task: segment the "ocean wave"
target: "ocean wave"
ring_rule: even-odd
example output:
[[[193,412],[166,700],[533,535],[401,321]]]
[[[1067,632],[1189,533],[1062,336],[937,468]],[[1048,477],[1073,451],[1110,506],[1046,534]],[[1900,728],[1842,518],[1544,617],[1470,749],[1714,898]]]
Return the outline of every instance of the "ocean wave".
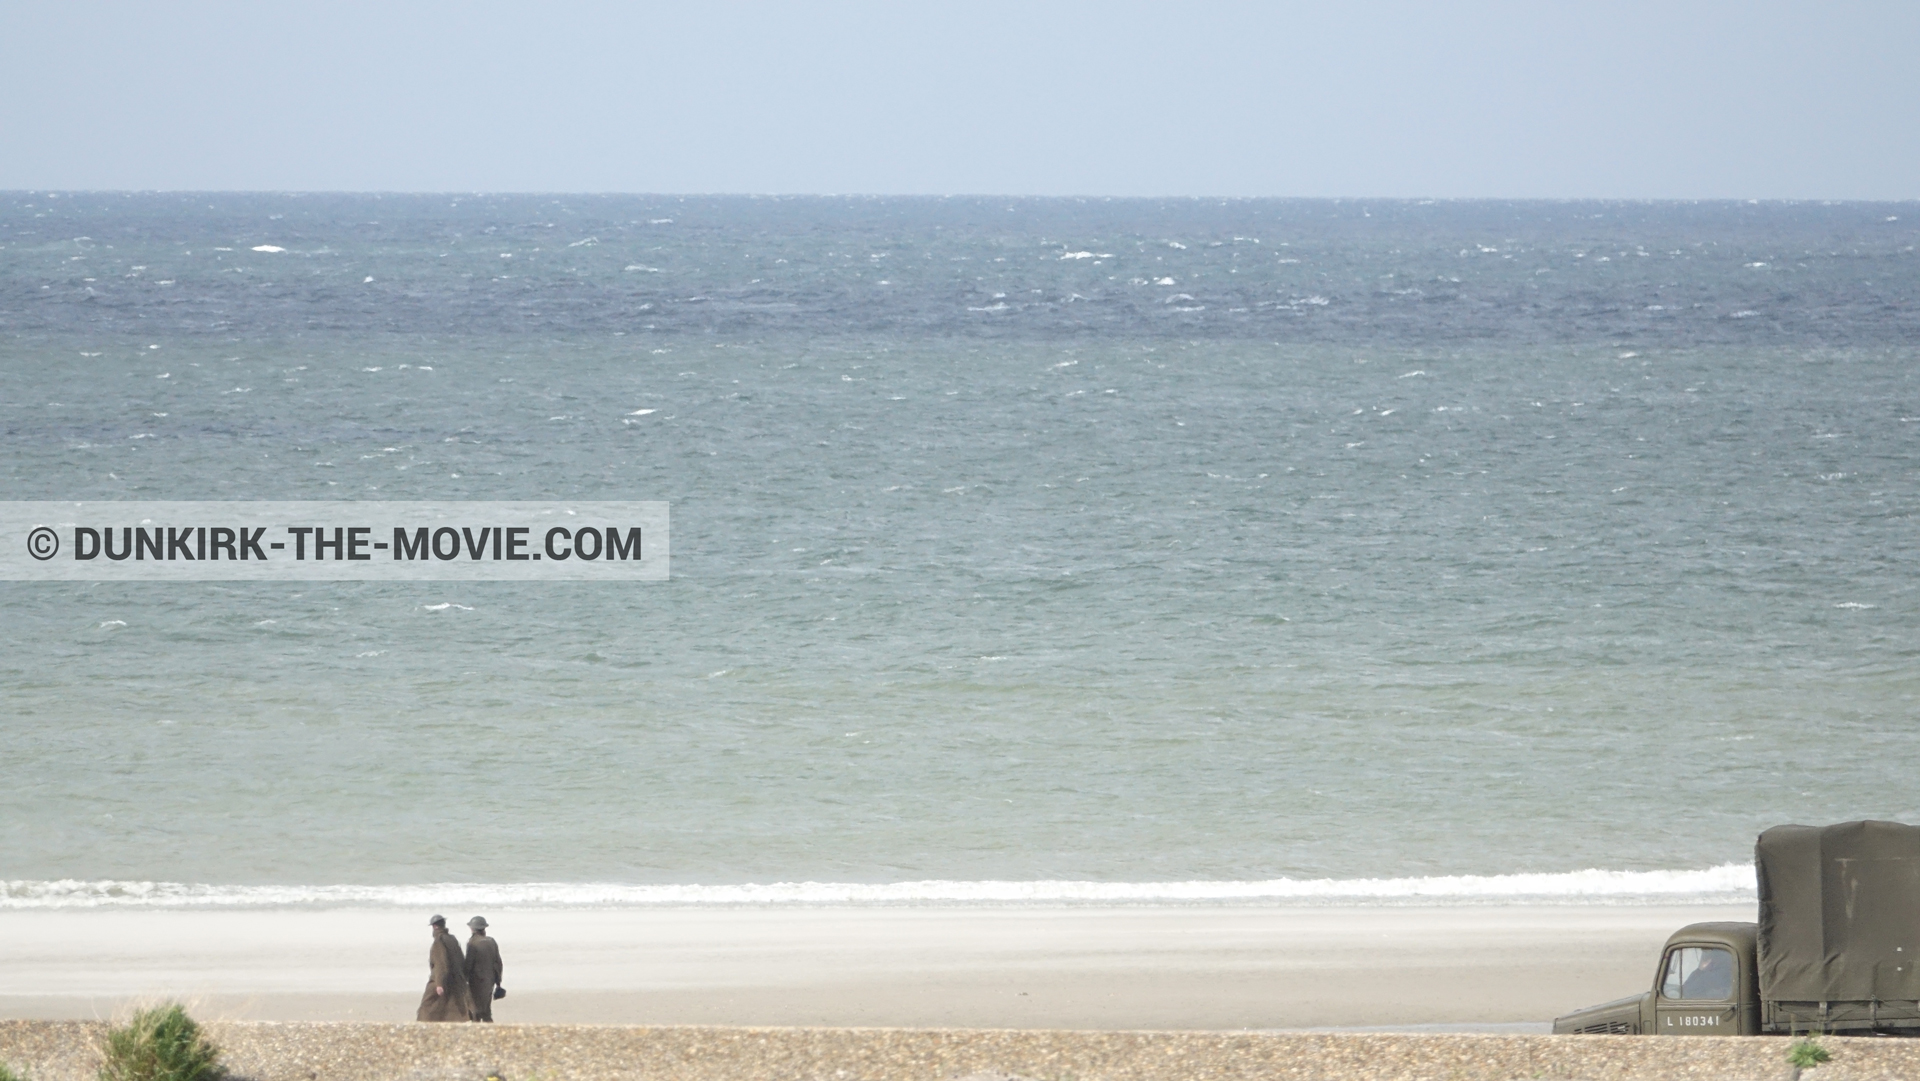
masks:
[[[727,885],[579,883],[364,885],[227,885],[105,880],[24,880],[0,882],[0,910],[137,907],[218,908],[484,905],[533,908],[767,905],[924,905],[1115,904],[1119,905],[1242,904],[1320,905],[1675,904],[1744,903],[1755,899],[1755,875],[1751,864],[1727,864],[1699,870],[1634,871],[1584,870],[1562,873],[1350,879],[1149,882],[924,880],[888,883],[787,882]]]

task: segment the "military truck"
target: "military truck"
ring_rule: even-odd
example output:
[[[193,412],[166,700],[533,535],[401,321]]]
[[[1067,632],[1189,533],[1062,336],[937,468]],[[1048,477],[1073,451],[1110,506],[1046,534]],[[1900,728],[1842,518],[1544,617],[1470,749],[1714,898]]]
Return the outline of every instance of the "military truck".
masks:
[[[1757,923],[1700,923],[1681,928],[1667,940],[1650,991],[1558,1017],[1553,1032],[1580,1034],[1742,1035],[1818,1033],[1920,1036],[1920,827],[1883,821],[1859,821],[1821,827],[1784,825],[1760,833],[1755,850],[1759,907]]]

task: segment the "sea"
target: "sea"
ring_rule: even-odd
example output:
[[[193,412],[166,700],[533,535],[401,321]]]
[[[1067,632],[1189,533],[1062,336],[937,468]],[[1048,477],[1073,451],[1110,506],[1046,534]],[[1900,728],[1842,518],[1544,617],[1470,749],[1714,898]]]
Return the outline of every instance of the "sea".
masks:
[[[1920,818],[1920,204],[0,192],[0,500],[662,500],[672,507],[672,573],[663,582],[0,582],[0,908],[314,905],[1660,903],[1751,899],[1753,837],[1771,824]]]

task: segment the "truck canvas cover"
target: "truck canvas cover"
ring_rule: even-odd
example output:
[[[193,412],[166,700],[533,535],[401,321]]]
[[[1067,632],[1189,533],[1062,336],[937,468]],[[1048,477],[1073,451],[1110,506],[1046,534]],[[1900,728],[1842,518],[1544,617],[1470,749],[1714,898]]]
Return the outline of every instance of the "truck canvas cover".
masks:
[[[1762,998],[1774,1002],[1887,1002],[1920,1000],[1920,827],[1881,821],[1861,821],[1823,827],[1788,825],[1765,830],[1757,841],[1759,983]]]

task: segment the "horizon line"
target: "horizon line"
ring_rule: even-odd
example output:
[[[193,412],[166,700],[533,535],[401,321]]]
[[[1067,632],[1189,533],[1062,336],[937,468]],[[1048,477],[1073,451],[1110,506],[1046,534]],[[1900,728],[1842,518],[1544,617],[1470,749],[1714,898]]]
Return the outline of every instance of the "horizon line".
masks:
[[[1868,198],[1804,196],[1617,196],[1595,195],[1543,196],[1478,195],[1464,196],[1394,195],[1269,195],[1169,194],[1160,195],[880,192],[773,192],[727,191],[701,192],[535,189],[470,190],[457,189],[203,188],[36,187],[32,188],[0,188],[0,196],[147,195],[216,196],[280,196],[447,197],[470,198],[545,197],[804,200],[813,199],[991,200],[998,199],[1097,202],[1378,202],[1426,205],[1445,203],[1531,203],[1807,205],[1896,205],[1920,203],[1920,195],[1898,198]]]

